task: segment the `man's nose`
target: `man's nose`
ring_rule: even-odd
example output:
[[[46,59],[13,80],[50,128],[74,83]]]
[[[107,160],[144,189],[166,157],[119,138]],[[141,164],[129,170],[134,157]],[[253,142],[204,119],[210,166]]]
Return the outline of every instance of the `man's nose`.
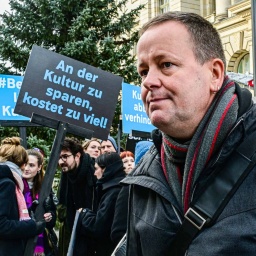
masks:
[[[59,158],[58,162],[59,164],[63,162],[64,162],[62,158]]]
[[[146,89],[151,90],[153,89],[161,86],[161,81],[159,77],[159,72],[155,69],[150,69],[147,74],[147,75],[143,81],[142,84]]]

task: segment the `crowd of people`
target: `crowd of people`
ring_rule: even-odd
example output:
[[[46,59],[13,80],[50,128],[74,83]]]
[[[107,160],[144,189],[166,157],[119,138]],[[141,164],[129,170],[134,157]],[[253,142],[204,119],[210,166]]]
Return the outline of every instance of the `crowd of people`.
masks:
[[[39,221],[34,219],[33,214],[40,199],[40,192],[44,171],[44,155],[37,149],[25,150],[20,144],[20,139],[16,137],[6,138],[1,142],[0,151],[0,255],[22,256],[28,239],[37,236],[34,255],[55,255],[66,256],[69,250],[71,237],[75,236],[72,256],[85,255],[109,256],[121,246],[119,242],[126,238],[124,249],[127,256],[159,256],[170,255],[174,256],[223,255],[254,255],[256,250],[256,193],[254,188],[256,181],[256,112],[250,92],[231,81],[225,73],[225,55],[219,35],[211,23],[195,13],[168,12],[153,18],[142,27],[137,47],[138,72],[142,79],[141,94],[145,110],[153,125],[158,128],[151,133],[153,142],[142,141],[137,143],[134,153],[123,150],[120,154],[115,140],[110,135],[105,142],[93,138],[82,143],[77,138],[66,138],[62,144],[58,163],[61,170],[61,177],[56,200],[52,191],[44,202],[44,219]],[[56,251],[48,239],[48,233],[53,230],[57,218],[60,224],[58,247]]]
[[[128,201],[128,188],[125,193],[119,193],[122,189],[121,180],[135,168],[135,157],[131,151],[123,151],[118,153],[117,143],[113,137],[109,136],[105,142],[95,138],[87,139],[83,142],[76,137],[66,137],[62,143],[58,163],[61,173],[57,194],[52,190],[44,202],[44,219],[40,221],[35,221],[35,212],[39,203],[41,190],[45,172],[44,167],[44,152],[39,148],[26,149],[20,145],[20,137],[10,137],[3,140],[0,147],[0,184],[1,198],[0,205],[2,205],[0,212],[0,255],[23,255],[25,250],[28,239],[37,237],[33,256],[44,256],[66,256],[68,252],[76,213],[79,212],[79,217],[76,225],[74,249],[71,255],[111,255],[119,241],[126,232]],[[58,220],[58,237],[56,233],[57,227],[55,227]],[[15,244],[15,248],[11,248],[11,244]]]

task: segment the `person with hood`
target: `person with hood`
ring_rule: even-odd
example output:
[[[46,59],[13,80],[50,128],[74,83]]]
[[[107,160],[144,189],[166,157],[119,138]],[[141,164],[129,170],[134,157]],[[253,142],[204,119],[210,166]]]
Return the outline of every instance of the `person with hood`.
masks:
[[[112,241],[116,244],[121,241],[121,240],[124,236],[126,234],[127,228],[128,203],[129,195],[129,186],[125,185],[127,186],[123,186],[119,194],[116,202],[115,213],[111,231],[111,237]],[[149,149],[152,146],[153,142],[149,141],[139,141],[136,145],[135,149],[135,153],[133,156],[133,153],[129,151],[125,151],[120,154],[121,157],[124,163],[124,160],[128,155],[130,160],[132,160],[133,166],[132,171],[134,168],[139,162],[144,155]],[[126,172],[127,175],[132,172],[131,169],[128,173]],[[124,165],[125,167],[125,162]]]
[[[22,173],[28,161],[28,156],[26,150],[20,144],[20,137],[8,137],[2,140],[0,148],[0,256],[22,256],[24,253],[28,239],[32,238],[42,233],[45,227],[45,221],[36,221],[30,218],[23,193],[24,187],[22,179]]]
[[[109,152],[101,155],[96,159],[95,168],[95,174],[98,180],[97,183],[97,198],[98,206],[96,211],[93,211],[87,208],[82,208],[80,214],[77,225],[76,240],[83,236],[90,239],[94,240],[95,244],[95,255],[100,256],[110,256],[114,249],[116,245],[111,240],[111,228],[113,221],[116,201],[119,193],[121,189],[121,185],[119,183],[125,176],[125,174],[122,160],[118,153],[113,152]]]

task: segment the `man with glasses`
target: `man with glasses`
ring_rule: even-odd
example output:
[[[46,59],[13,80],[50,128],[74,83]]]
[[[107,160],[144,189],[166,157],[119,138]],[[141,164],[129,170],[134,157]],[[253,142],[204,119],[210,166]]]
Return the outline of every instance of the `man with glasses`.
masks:
[[[94,176],[94,168],[89,154],[84,153],[81,143],[75,138],[66,138],[61,146],[61,150],[58,163],[62,171],[61,176],[60,184],[58,192],[59,201],[58,210],[58,217],[61,224],[59,236],[59,255],[62,256],[67,255],[68,248],[76,211],[81,208],[86,208],[93,209],[93,201],[95,184],[96,180]]]

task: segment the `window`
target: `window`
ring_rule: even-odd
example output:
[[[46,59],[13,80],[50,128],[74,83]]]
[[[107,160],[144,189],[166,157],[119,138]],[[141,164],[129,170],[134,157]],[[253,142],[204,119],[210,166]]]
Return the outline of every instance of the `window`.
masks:
[[[170,11],[169,0],[159,0],[159,12],[160,14]]]
[[[244,74],[249,73],[250,69],[250,63],[249,54],[247,54],[243,56],[240,61],[238,65],[238,73],[240,73]]]

